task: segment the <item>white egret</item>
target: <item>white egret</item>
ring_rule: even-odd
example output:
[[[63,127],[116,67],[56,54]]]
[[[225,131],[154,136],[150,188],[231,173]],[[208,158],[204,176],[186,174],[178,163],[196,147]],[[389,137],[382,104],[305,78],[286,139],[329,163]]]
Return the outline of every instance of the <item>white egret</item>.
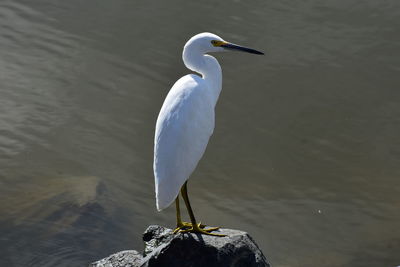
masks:
[[[204,225],[196,221],[187,195],[187,180],[194,170],[205,151],[208,141],[214,130],[215,114],[215,106],[222,88],[222,75],[221,68],[217,60],[206,53],[213,52],[220,52],[228,50],[236,50],[256,54],[264,54],[253,49],[236,45],[225,41],[217,35],[210,33],[201,33],[194,36],[185,44],[183,52],[183,61],[187,68],[201,75],[189,74],[179,79],[170,90],[162,106],[156,123],[154,151],[154,168],[156,199],[156,204],[159,211],[169,206],[175,199],[177,218],[177,227],[174,232],[194,232],[211,235],[222,236],[224,235],[210,233],[219,227],[206,229]],[[183,198],[192,223],[182,222],[180,214],[179,201],[179,191]]]

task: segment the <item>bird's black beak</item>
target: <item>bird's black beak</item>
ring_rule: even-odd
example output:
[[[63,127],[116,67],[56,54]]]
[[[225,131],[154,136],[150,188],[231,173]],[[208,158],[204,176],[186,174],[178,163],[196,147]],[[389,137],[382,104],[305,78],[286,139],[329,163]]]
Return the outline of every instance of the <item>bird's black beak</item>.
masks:
[[[264,53],[251,48],[249,48],[230,43],[224,43],[219,46],[222,47],[226,49],[232,50],[236,50],[253,54],[262,55],[264,55]]]

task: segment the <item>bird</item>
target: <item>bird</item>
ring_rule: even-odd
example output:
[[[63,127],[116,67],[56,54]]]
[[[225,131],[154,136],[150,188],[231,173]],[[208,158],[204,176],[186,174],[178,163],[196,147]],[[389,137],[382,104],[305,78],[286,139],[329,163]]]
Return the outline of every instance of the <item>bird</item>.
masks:
[[[172,86],[165,99],[158,116],[156,123],[154,141],[154,157],[153,166],[155,183],[156,205],[158,211],[165,209],[175,201],[177,225],[173,233],[196,233],[215,236],[225,236],[212,232],[219,229],[219,227],[208,228],[203,224],[196,221],[188,196],[187,182],[204,153],[215,126],[215,107],[222,88],[222,70],[216,58],[207,53],[211,53],[236,50],[253,54],[263,55],[264,53],[253,49],[228,42],[216,35],[208,32],[204,32],[195,35],[188,40],[184,46],[182,56],[185,66],[194,73],[183,76]],[[179,203],[179,193],[184,200],[191,222],[182,222]]]

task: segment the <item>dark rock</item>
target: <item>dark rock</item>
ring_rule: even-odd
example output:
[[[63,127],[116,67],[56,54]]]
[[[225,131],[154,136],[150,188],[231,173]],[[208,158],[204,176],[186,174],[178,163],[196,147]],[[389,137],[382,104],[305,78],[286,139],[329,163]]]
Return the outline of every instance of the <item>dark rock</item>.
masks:
[[[219,267],[223,266],[236,267],[269,267],[270,265],[261,251],[251,237],[245,232],[237,230],[227,229],[221,229],[215,233],[221,233],[226,235],[226,237],[217,237],[213,236],[187,233],[183,234],[173,234],[171,229],[165,228],[161,226],[152,225],[144,232],[143,237],[145,244],[144,253],[140,254],[136,251],[125,251],[114,254],[106,258],[91,264],[90,267],[119,267],[126,266],[157,267],[161,266],[198,267]]]

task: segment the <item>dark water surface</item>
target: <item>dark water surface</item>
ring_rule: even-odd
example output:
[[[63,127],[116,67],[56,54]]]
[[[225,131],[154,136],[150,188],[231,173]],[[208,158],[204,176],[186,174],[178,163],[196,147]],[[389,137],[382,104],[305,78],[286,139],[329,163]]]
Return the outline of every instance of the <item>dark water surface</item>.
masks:
[[[316,1],[153,1],[1,0],[0,9],[0,266],[85,266],[92,261],[122,249],[142,249],[141,234],[148,224],[174,225],[174,207],[158,213],[155,208],[152,160],[154,124],[164,98],[174,81],[188,72],[181,61],[181,51],[186,39],[202,31],[214,32],[227,40],[265,51],[264,57],[235,53],[217,55],[224,72],[223,90],[217,108],[217,126],[204,158],[193,175],[189,187],[195,212],[201,221],[213,225],[246,230],[254,237],[274,266],[325,266],[368,267],[400,265],[400,6],[399,0],[377,1],[340,0]]]

